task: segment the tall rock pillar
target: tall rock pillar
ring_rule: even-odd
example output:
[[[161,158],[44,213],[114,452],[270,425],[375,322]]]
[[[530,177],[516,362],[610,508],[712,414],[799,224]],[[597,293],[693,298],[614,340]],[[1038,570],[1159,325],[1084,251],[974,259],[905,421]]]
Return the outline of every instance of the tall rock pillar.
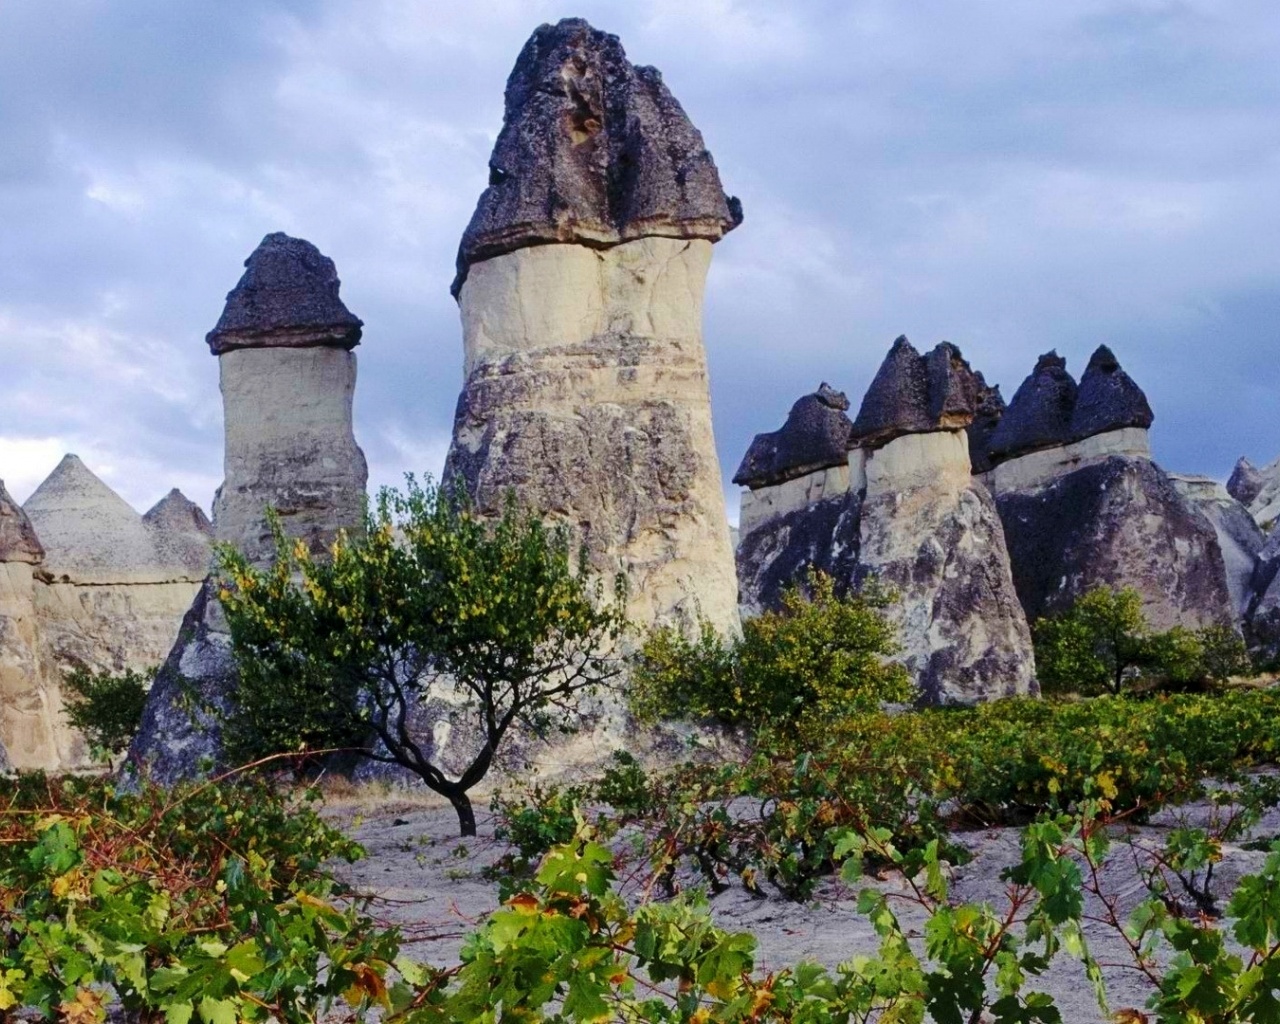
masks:
[[[275,551],[266,512],[275,508],[287,535],[304,540],[314,552],[322,553],[340,529],[360,527],[367,479],[366,462],[353,434],[352,407],[356,376],[355,346],[360,342],[362,324],[341,302],[335,265],[308,242],[279,233],[268,235],[246,262],[246,270],[207,341],[219,362],[225,424],[225,479],[214,502],[215,539],[233,545],[259,566],[269,564]],[[201,772],[203,763],[219,764],[222,750],[219,719],[236,682],[226,625],[211,582],[206,582],[184,621],[177,640],[151,692],[130,760],[163,784]]]
[[[621,571],[628,578],[630,616],[639,624],[692,624],[700,614],[722,630],[737,629],[737,584],[711,421],[706,360],[701,331],[702,298],[712,245],[741,220],[738,202],[726,196],[705,143],[655,69],[631,65],[618,40],[576,19],[538,28],[520,54],[506,87],[504,124],[490,162],[490,182],[462,239],[453,291],[462,309],[466,380],[458,405],[445,479],[461,481],[480,509],[498,510],[511,490],[523,506],[571,527],[586,546],[593,571],[608,576]]]

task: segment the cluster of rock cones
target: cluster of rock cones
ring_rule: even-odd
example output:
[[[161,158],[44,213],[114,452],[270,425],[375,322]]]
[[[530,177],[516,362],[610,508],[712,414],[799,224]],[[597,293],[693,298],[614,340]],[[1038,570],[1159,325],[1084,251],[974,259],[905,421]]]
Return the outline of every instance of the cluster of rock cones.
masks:
[[[497,510],[509,495],[577,533],[596,573],[627,577],[634,622],[738,630],[741,614],[775,606],[784,587],[815,567],[852,589],[874,577],[898,592],[892,612],[922,700],[963,701],[1035,691],[1030,622],[1098,584],[1138,588],[1154,625],[1230,622],[1280,634],[1280,547],[1265,539],[1252,514],[1213,481],[1170,476],[1152,462],[1146,434],[1154,418],[1144,395],[1105,346],[1095,352],[1078,384],[1055,353],[1044,355],[1008,405],[949,342],[923,354],[898,338],[852,417],[847,396],[825,385],[795,403],[782,429],[755,437],[734,479],[745,487],[735,561],[713,435],[700,314],[712,246],[743,221],[740,202],[726,194],[706,144],[655,69],[631,65],[617,39],[573,18],[535,30],[507,82],[504,122],[490,161],[490,178],[460,244],[452,291],[460,306],[466,368],[444,480],[462,485],[480,510]],[[266,510],[275,509],[286,532],[321,552],[340,529],[358,529],[367,475],[350,416],[362,323],[342,304],[335,265],[308,242],[273,233],[252,254],[207,344],[219,361],[225,416],[225,481],[214,504],[213,527],[176,493],[143,517],[93,488],[72,456],[21,510],[4,496],[0,509],[0,734],[15,762],[66,762],[68,755],[48,724],[58,715],[40,649],[73,646],[39,607],[61,602],[97,608],[109,593],[127,594],[94,620],[118,629],[82,634],[117,667],[164,659],[130,761],[165,782],[219,761],[219,713],[237,683],[225,625],[206,575],[210,534],[264,565],[273,551]],[[1261,473],[1242,463],[1231,493],[1280,516],[1280,466]],[[177,586],[154,632],[143,643],[142,587]],[[423,721],[424,744],[450,733]],[[75,597],[48,597],[62,585]]]

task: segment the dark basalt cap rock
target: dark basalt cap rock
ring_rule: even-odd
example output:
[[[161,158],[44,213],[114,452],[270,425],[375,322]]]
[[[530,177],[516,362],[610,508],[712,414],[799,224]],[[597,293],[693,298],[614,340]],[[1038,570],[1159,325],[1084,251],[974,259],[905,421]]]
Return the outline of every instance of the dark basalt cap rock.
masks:
[[[340,282],[333,262],[309,242],[280,233],[269,234],[245,262],[246,271],[235,288],[228,295],[222,316],[206,340],[215,356],[234,349],[250,347],[306,347],[327,346],[351,349],[360,342],[362,321],[350,313],[339,297]]]
[[[1102,433],[1128,427],[1149,428],[1153,421],[1154,415],[1144,393],[1122,368],[1111,350],[1102,344],[1093,354],[1080,382],[1071,421],[1072,440],[1080,440]]]
[[[978,397],[978,379],[956,346],[944,341],[923,357],[904,336],[900,336],[894,343],[868,389],[854,424],[854,443],[861,447],[878,448],[904,434],[964,428],[973,420]]]
[[[968,429],[968,437],[971,465],[975,473],[985,472],[991,468],[989,449],[991,440],[1007,407],[998,386],[988,386],[980,372],[974,373],[978,386],[978,393],[974,418]]]
[[[756,435],[733,479],[733,483],[754,488],[775,484],[825,468],[846,462],[852,424],[846,414],[850,404],[844,393],[832,389],[824,382],[816,392],[801,398],[793,405],[783,427],[777,431]]]
[[[1072,421],[1078,389],[1075,381],[1066,369],[1065,360],[1052,351],[1039,357],[1033,372],[1019,387],[992,436],[989,451],[990,460],[993,464],[1018,455],[1045,448],[1064,445],[1073,440]]]
[[[1226,488],[1229,494],[1237,501],[1244,505],[1250,505],[1263,489],[1264,481],[1262,474],[1247,457],[1241,457],[1237,462],[1227,483]]]
[[[34,564],[43,561],[45,552],[28,517],[22,508],[13,500],[0,479],[0,562],[24,562]]]
[[[457,297],[471,264],[527,246],[564,241],[603,247],[646,236],[718,240],[742,220],[740,203],[724,193],[716,166],[701,136],[654,68],[632,66],[617,37],[597,30],[583,19],[567,19],[537,28],[519,55],[506,87],[504,121],[490,160],[490,181],[463,236],[452,291]]]

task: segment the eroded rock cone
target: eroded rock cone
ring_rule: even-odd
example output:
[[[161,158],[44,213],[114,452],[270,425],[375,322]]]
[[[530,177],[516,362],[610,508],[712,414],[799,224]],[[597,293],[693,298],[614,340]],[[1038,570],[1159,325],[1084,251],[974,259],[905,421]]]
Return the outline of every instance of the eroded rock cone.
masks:
[[[1073,442],[1103,433],[1132,427],[1147,429],[1153,424],[1154,415],[1143,391],[1121,367],[1117,359],[1107,346],[1102,345],[1094,352],[1080,381],[1072,414],[1070,429]]]
[[[196,578],[203,578],[208,572],[212,552],[213,526],[205,512],[175,487],[143,516],[143,522],[152,532],[156,547],[163,561],[176,567]]]
[[[31,521],[25,512],[11,497],[0,479],[0,563],[17,562],[36,564],[43,560],[44,552]]]
[[[491,162],[491,181],[462,240],[456,286],[463,324],[466,380],[458,404],[444,484],[460,480],[479,509],[497,511],[513,489],[524,506],[571,527],[585,545],[592,569],[607,579],[621,571],[629,581],[629,613],[639,625],[708,619],[725,631],[736,629],[736,581],[712,428],[700,306],[713,243],[738,222],[736,205],[727,198],[701,138],[654,70],[631,67],[617,39],[574,19],[538,29],[522,52],[508,84],[504,122]]]
[[[1041,449],[1064,445],[1074,439],[1072,424],[1078,389],[1076,382],[1066,370],[1065,360],[1052,351],[1041,356],[1032,372],[1019,387],[992,435],[989,452],[990,461],[996,462]]]
[[[801,398],[793,405],[782,428],[776,431],[756,435],[734,476],[734,483],[754,488],[778,483],[830,466],[846,462],[852,426],[847,414],[850,405],[847,397],[824,382],[817,391]]]
[[[268,566],[276,553],[267,511],[274,508],[286,535],[304,541],[313,552],[322,555],[339,531],[361,528],[367,478],[366,461],[353,435],[352,410],[361,322],[341,303],[334,264],[307,241],[273,233],[248,258],[244,275],[229,296],[222,318],[206,340],[219,361],[225,428],[225,478],[213,505],[215,539],[236,546],[254,565]],[[217,582],[210,580],[199,590],[148,698],[141,728],[130,750],[129,765],[165,785],[222,766],[221,724],[237,680],[226,623],[217,599]],[[201,516],[179,495],[172,495],[149,513],[153,533],[162,537],[172,526],[193,542],[202,531]]]
[[[723,191],[715,164],[700,135],[654,68],[632,66],[617,37],[597,30],[580,18],[538,27],[519,55],[506,87],[504,122],[490,160],[490,181],[462,238],[452,292],[458,297],[471,265],[533,244],[556,242],[602,247],[648,236],[716,241],[741,221],[741,206]]]

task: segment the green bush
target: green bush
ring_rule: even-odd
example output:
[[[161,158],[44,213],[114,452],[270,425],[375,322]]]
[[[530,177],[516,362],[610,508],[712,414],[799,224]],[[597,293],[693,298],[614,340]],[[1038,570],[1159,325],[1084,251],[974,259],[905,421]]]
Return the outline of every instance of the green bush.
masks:
[[[824,720],[911,699],[912,689],[905,668],[888,660],[898,650],[892,627],[881,613],[890,597],[874,588],[848,597],[837,597],[832,577],[814,572],[805,589],[795,585],[784,593],[780,611],[764,613],[744,622],[742,638],[724,639],[704,623],[697,638],[692,641],[670,627],[651,631],[633,665],[631,707],[641,722],[667,718],[711,717],[731,725],[795,729],[803,719]]]
[[[1235,627],[1225,622],[1194,630],[1179,625],[1163,632],[1152,631],[1143,614],[1140,595],[1132,589],[1116,590],[1100,586],[1085,593],[1065,612],[1036,621],[1033,632],[1038,678],[1045,693],[1118,694],[1125,688],[1139,685],[1178,689],[1203,689],[1224,683],[1229,677],[1248,674],[1252,670],[1243,638]]]
[[[340,1000],[362,1010],[383,988],[381,980],[396,949],[395,934],[378,931],[323,866],[335,857],[353,861],[364,852],[305,808],[287,803],[266,787],[212,784],[121,794],[103,780],[24,777],[0,786],[0,1019],[16,1006],[35,1009],[49,1019],[92,1021],[103,1019],[104,989],[135,1019],[218,1024],[240,1020],[310,1021]]]
[[[127,749],[140,724],[147,695],[155,670],[144,673],[128,670],[119,675],[106,670],[94,672],[80,666],[64,676],[63,691],[63,708],[69,723],[85,735],[93,749],[105,759],[121,753]]]

